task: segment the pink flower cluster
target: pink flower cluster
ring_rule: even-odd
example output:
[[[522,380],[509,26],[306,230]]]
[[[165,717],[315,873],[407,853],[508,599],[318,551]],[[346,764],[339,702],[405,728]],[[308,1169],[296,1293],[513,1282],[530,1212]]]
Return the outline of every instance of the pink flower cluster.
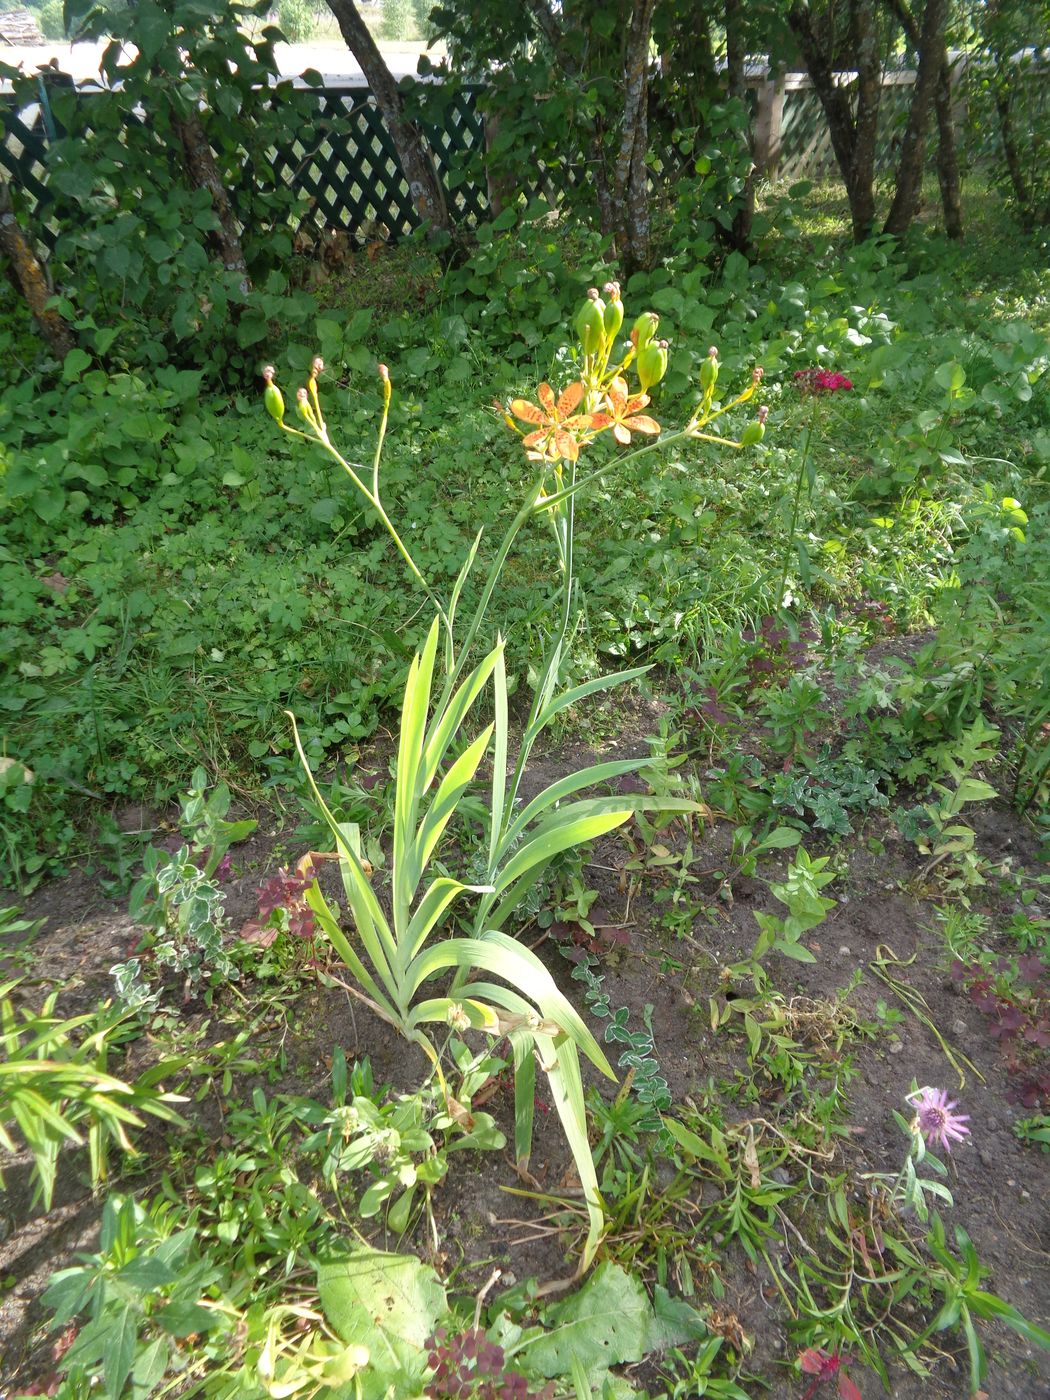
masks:
[[[799,392],[811,394],[824,394],[853,389],[853,384],[849,378],[839,373],[818,368],[809,368],[796,371],[793,376]]]

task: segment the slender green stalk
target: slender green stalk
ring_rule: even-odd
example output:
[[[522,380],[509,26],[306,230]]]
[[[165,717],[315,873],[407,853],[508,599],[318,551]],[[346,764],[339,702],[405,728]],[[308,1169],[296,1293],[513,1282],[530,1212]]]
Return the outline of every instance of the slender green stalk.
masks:
[[[790,559],[796,536],[797,521],[809,452],[813,434],[816,401],[814,397],[814,410],[806,429],[806,438],[802,449],[790,520],[788,538],[784,553],[780,578],[777,591],[777,611],[781,610],[784,606],[786,583]]]
[[[342,467],[358,490],[378,514],[383,525],[411,572],[437,611],[450,643],[452,642],[452,628],[444,606],[418,567],[383,505],[378,490],[378,472],[389,407],[388,401],[384,406],[380,431],[373,468],[373,479],[374,489],[369,489],[355,468],[338,451],[330,441],[326,431],[319,428],[315,435],[303,434],[284,425],[284,430],[319,445]]]

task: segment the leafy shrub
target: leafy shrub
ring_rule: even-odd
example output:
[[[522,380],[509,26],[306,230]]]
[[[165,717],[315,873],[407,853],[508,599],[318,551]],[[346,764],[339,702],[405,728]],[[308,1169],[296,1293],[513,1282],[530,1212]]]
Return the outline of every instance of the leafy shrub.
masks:
[[[84,37],[108,39],[100,68],[110,88],[84,95],[71,85],[53,87],[51,104],[59,138],[48,149],[48,214],[60,226],[51,266],[60,289],[59,307],[90,349],[105,361],[149,369],[169,363],[207,372],[245,374],[253,365],[252,347],[267,335],[270,317],[292,322],[296,306],[280,267],[293,251],[288,221],[299,201],[273,170],[270,153],[294,130],[308,137],[314,109],[309,95],[278,79],[272,48],[281,31],[270,27],[251,40],[240,26],[270,9],[266,2],[215,8],[201,0],[150,1],[121,10],[93,9],[77,2],[70,12]],[[238,226],[245,267],[229,263],[229,239],[223,230]],[[32,86],[23,88],[25,100],[33,100]]]
[[[278,8],[278,24],[286,40],[291,44],[305,43],[314,36],[317,26],[317,15],[309,0],[280,0]]]
[[[382,38],[395,42],[405,40],[408,36],[408,31],[413,15],[410,0],[382,0]]]
[[[64,12],[65,8],[63,0],[46,0],[37,14],[37,21],[41,32],[46,40],[59,41],[68,38]]]

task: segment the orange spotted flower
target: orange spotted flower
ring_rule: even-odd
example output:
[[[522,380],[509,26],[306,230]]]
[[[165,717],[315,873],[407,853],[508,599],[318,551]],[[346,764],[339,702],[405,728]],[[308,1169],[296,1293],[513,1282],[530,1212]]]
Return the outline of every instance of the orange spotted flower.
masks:
[[[617,376],[611,382],[606,394],[606,410],[593,414],[593,426],[598,431],[611,427],[617,441],[625,445],[630,443],[632,431],[648,434],[659,434],[661,426],[650,416],[638,413],[639,409],[643,408],[650,402],[649,395],[642,393],[630,398],[626,380]]]
[[[514,416],[529,424],[535,425],[535,430],[522,437],[525,449],[539,449],[528,453],[530,457],[555,459],[561,457],[575,462],[580,454],[577,435],[594,426],[595,415],[574,415],[574,411],[579,405],[585,392],[583,383],[577,382],[568,386],[556,400],[550,384],[540,383],[537,390],[539,406],[523,399],[516,399],[511,402],[510,409]]]

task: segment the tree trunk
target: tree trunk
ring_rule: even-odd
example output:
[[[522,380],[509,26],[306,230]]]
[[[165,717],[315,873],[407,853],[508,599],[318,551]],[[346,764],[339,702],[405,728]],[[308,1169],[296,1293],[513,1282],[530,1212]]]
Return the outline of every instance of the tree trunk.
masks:
[[[874,227],[874,156],[882,73],[873,14],[873,0],[850,0],[851,29],[858,67],[857,114],[854,120],[848,90],[835,81],[832,46],[822,43],[810,8],[796,0],[786,18],[797,40],[808,73],[827,119],[831,141],[849,199],[854,240],[859,243],[869,236]]]
[[[938,129],[938,147],[936,164],[946,231],[949,238],[960,240],[963,236],[960,185],[955,122],[952,96],[952,67],[942,33],[941,59],[934,96],[934,103]],[[886,0],[889,11],[902,27],[909,45],[918,54],[921,48],[922,38],[919,26],[904,0]]]
[[[1007,170],[1018,206],[1023,228],[1029,229],[1033,226],[1034,201],[1032,189],[1025,176],[1015,136],[1011,99],[1008,87],[998,85],[996,91],[995,100],[1000,126],[1000,131]]]
[[[620,256],[625,277],[649,266],[651,259],[651,221],[648,182],[648,107],[650,35],[656,0],[634,0],[624,62],[624,83],[625,95],[621,142],[614,174],[614,198],[621,220]]]
[[[745,41],[742,25],[744,8],[742,0],[725,0],[724,19],[726,42],[726,67],[727,89],[729,97],[746,104]],[[749,158],[749,167],[739,205],[735,213],[729,233],[730,244],[736,251],[746,254],[751,246],[751,234],[755,203],[754,131],[749,120],[747,138]]]
[[[452,221],[442,185],[425,137],[414,122],[405,117],[397,84],[353,0],[327,0],[344,40],[362,69],[386,123],[409,187],[414,208],[425,225],[448,236],[455,248],[460,242],[458,231]]]
[[[886,233],[901,237],[907,230],[919,208],[922,178],[925,162],[925,146],[931,108],[940,77],[945,47],[944,38],[949,0],[926,0],[920,39],[918,68],[898,166],[895,195],[884,228]]]
[[[862,241],[873,231],[875,220],[874,184],[876,143],[883,74],[872,0],[851,0],[850,21],[858,73],[858,89],[853,158],[851,165],[851,187],[854,192],[851,203],[855,240]]]
[[[241,274],[241,288],[244,293],[250,291],[251,284],[247,276],[246,263],[237,222],[198,111],[195,106],[186,114],[178,112],[173,103],[172,114],[173,124],[181,142],[185,158],[185,168],[193,188],[207,190],[219,225],[212,235],[220,257],[227,270]]]
[[[943,54],[934,99],[938,131],[938,144],[936,164],[947,236],[954,240],[962,240],[964,233],[962,215],[960,179],[953,104],[951,64],[946,49]]]
[[[0,251],[8,260],[27,304],[38,324],[42,335],[53,354],[62,361],[74,346],[72,331],[68,324],[56,310],[47,307],[51,292],[47,271],[35,250],[18,223],[13,212],[9,187],[6,181],[0,179]]]

